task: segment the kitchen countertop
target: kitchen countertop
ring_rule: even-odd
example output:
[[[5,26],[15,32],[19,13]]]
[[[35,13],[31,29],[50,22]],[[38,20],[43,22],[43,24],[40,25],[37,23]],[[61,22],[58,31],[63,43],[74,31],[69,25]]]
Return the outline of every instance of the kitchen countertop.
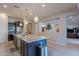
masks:
[[[16,36],[16,37],[29,43],[30,42],[36,41],[38,40],[47,39],[43,36],[33,35],[24,35],[26,36],[19,34],[18,34],[14,36]]]

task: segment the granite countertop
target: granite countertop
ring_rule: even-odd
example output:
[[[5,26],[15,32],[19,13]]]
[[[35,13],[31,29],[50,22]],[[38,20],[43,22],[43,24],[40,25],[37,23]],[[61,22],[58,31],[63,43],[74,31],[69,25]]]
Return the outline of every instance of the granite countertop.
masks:
[[[26,36],[19,34],[17,34],[16,37],[27,42],[31,42],[39,40],[46,39],[44,36],[32,35],[26,35]]]

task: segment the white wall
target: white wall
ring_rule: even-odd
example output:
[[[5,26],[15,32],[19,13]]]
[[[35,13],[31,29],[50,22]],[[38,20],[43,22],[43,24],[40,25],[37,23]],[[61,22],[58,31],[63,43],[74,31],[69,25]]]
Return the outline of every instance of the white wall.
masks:
[[[32,34],[35,35],[36,31],[36,27],[35,22],[32,22]]]
[[[2,14],[0,14],[0,43],[4,42],[8,40],[8,17]]]
[[[25,24],[26,20],[28,22],[25,18],[23,21],[24,25],[23,29],[23,33],[26,34],[27,30],[27,24]]]
[[[61,13],[60,13],[56,15],[54,15],[51,17],[44,19],[43,20],[47,21],[48,20],[52,20],[54,18],[59,17],[60,18],[59,21],[60,19],[59,23],[60,21],[60,26],[59,33],[47,32],[46,32],[42,35],[49,34],[47,35],[51,37],[51,40],[57,41],[58,42],[67,43],[66,32],[66,16],[76,14],[78,13],[77,10],[68,10],[68,11]],[[39,29],[41,26],[40,24]],[[40,31],[39,30],[39,32],[40,32]]]

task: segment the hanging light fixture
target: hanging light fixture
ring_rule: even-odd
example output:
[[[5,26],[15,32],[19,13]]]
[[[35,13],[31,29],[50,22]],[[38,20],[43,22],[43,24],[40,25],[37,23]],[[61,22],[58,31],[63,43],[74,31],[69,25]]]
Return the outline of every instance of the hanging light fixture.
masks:
[[[34,22],[38,23],[37,22],[39,21],[39,17],[37,16],[34,17]]]
[[[23,25],[21,21],[19,25],[22,26]]]
[[[23,26],[23,22],[21,21],[20,20],[19,26]]]

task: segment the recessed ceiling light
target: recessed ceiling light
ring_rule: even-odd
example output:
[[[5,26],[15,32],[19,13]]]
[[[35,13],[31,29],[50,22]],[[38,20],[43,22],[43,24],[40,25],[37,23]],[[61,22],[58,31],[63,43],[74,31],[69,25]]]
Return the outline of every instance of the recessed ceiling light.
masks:
[[[43,4],[42,3],[42,7],[45,7],[47,5]]]
[[[3,5],[3,7],[7,8],[7,5]]]

